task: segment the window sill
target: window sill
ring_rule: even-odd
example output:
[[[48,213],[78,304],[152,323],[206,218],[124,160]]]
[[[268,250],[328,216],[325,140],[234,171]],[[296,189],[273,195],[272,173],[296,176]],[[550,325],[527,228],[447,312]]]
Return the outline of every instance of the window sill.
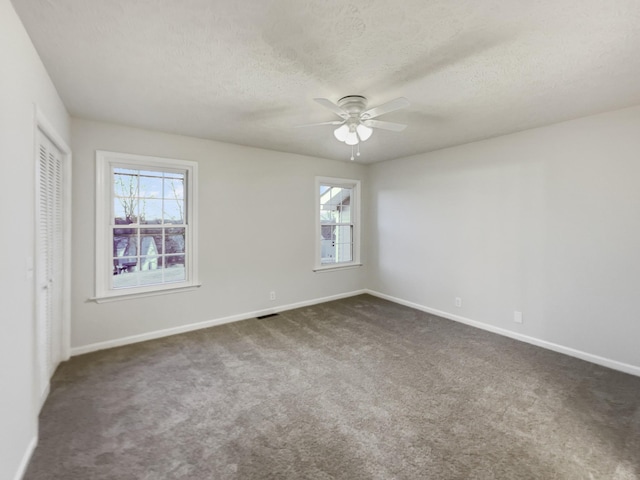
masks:
[[[197,289],[203,285],[198,283],[192,285],[172,287],[150,291],[127,293],[119,293],[101,296],[92,297],[88,300],[97,303],[102,303],[126,300],[154,296],[162,295],[192,291]]]
[[[351,269],[361,267],[363,263],[350,263],[348,264],[328,265],[320,266],[316,266],[313,270],[314,272],[319,273],[331,271]]]

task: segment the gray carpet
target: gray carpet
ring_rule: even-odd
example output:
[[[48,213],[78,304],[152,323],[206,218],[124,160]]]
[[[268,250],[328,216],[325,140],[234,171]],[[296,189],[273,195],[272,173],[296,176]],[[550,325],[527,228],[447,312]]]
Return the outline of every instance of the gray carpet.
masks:
[[[291,311],[263,320],[253,319],[162,339],[80,356],[61,365],[53,378],[52,389],[41,415],[40,441],[24,479],[217,479],[640,479],[640,379],[365,295]]]

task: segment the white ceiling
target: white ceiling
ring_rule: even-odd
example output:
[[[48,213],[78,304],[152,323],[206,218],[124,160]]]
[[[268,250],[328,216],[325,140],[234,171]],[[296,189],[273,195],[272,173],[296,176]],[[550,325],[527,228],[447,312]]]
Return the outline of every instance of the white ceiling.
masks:
[[[352,2],[344,0],[12,0],[71,115],[252,146],[349,161],[350,148],[333,138],[331,125],[294,130],[295,125],[339,119],[312,99],[323,96],[333,101],[351,93],[367,96],[370,107],[404,95],[412,106],[379,118],[409,124],[403,133],[378,130],[362,145],[360,162],[367,163],[410,155],[626,106],[640,104],[640,0],[421,0]]]

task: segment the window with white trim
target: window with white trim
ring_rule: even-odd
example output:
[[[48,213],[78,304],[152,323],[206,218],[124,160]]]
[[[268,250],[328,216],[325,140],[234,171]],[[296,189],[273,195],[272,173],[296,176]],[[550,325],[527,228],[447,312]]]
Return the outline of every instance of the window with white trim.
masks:
[[[96,151],[97,173],[96,250],[96,300],[135,295],[142,295],[197,286],[196,213],[197,162],[102,151]]]
[[[317,229],[316,260],[315,271],[350,266],[360,265],[360,227],[359,223],[360,215],[360,181],[336,178],[316,177],[316,223]]]

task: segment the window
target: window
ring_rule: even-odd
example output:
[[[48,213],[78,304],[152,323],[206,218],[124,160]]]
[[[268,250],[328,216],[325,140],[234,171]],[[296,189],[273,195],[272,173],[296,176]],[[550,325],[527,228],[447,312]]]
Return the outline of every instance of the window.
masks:
[[[317,177],[316,182],[317,239],[316,252],[316,271],[343,267],[360,265],[359,226],[360,182],[356,180]]]
[[[193,162],[102,151],[96,151],[97,172],[96,301],[125,295],[146,294],[197,286],[196,257],[196,232],[195,225],[197,164]]]

